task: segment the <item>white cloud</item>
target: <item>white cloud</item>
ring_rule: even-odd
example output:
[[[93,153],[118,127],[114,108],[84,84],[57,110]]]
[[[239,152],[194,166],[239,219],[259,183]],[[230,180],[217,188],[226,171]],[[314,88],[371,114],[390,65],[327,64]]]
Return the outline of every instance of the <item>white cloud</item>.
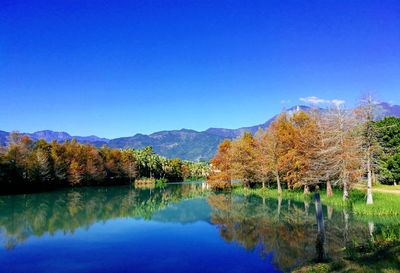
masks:
[[[309,96],[311,97],[300,98],[300,102],[301,101],[312,104],[323,104],[328,102],[327,100],[319,98],[315,96]]]
[[[332,104],[338,107],[346,102],[344,100],[336,99],[329,100],[316,97],[317,96],[308,96],[310,97],[300,98],[300,101],[311,104],[315,105],[324,104]]]
[[[338,107],[341,105],[345,104],[345,101],[343,100],[338,99],[334,99],[329,102],[331,103]]]

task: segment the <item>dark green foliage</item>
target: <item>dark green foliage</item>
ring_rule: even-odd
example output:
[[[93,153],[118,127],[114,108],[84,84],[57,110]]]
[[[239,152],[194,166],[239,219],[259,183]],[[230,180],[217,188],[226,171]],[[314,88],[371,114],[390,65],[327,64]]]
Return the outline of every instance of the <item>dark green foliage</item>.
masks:
[[[394,117],[385,117],[385,118],[375,123],[375,125],[377,129],[378,138],[381,146],[385,149],[386,152],[390,152],[392,153],[396,151],[399,151],[400,147],[400,118]]]
[[[378,139],[379,143],[382,148],[382,151],[380,155],[378,164],[380,173],[380,182],[387,184],[391,184],[400,182],[400,118],[394,117],[387,117],[375,123],[377,134]]]
[[[392,182],[396,182],[400,181],[400,153],[396,153],[396,154],[389,158],[388,162],[387,163],[386,168],[390,176]]]

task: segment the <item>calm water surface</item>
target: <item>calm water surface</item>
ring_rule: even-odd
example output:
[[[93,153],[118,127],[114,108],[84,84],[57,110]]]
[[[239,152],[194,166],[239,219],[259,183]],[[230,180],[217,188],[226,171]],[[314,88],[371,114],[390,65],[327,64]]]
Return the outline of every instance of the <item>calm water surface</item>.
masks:
[[[180,272],[277,272],[288,271],[323,254],[332,258],[341,255],[343,247],[352,242],[367,242],[385,234],[400,222],[396,219],[359,219],[347,212],[323,206],[323,241],[319,235],[314,203],[295,202],[290,200],[266,199],[207,193],[201,183],[171,185],[157,189],[135,189],[128,186],[101,188],[91,188],[69,189],[46,193],[0,197],[0,272]]]

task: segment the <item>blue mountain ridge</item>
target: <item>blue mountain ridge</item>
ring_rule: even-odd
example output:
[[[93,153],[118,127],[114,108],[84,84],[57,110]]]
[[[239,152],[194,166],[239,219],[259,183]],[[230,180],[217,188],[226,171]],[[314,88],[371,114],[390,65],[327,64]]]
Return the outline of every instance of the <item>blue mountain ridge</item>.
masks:
[[[89,144],[99,147],[106,145],[112,148],[129,148],[140,149],[151,145],[156,153],[169,158],[179,158],[192,161],[209,160],[215,153],[219,144],[225,139],[233,139],[239,137],[246,131],[254,133],[260,128],[266,129],[277,116],[277,114],[264,123],[252,126],[235,129],[217,128],[210,128],[204,131],[198,131],[187,129],[159,131],[148,135],[142,134],[137,134],[133,136],[110,139],[93,136],[72,136],[65,132],[57,132],[49,130],[45,130],[32,133],[21,133],[29,136],[35,140],[43,139],[49,142],[54,140],[61,142],[75,138],[78,142]],[[381,117],[386,116],[395,116],[400,117],[400,106],[387,103],[381,103]],[[8,140],[9,132],[0,131],[0,146],[6,146]],[[289,113],[298,110],[309,111],[312,107],[300,105],[284,110]]]

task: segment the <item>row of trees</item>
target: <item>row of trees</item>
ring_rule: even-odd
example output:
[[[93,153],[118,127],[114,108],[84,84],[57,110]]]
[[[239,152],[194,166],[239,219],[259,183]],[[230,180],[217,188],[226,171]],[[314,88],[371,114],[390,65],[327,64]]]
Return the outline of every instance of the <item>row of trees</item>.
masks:
[[[202,163],[183,161],[179,159],[168,159],[155,154],[151,147],[146,147],[142,150],[127,149],[123,150],[111,149],[107,147],[97,148],[93,146],[79,143],[74,140],[61,143],[54,141],[50,143],[40,140],[35,142],[27,136],[22,136],[17,133],[12,133],[9,138],[9,145],[0,151],[0,191],[31,190],[64,186],[115,184],[126,183],[140,177],[164,178],[170,181],[181,181],[188,178],[199,178],[208,176],[208,163]]]
[[[398,181],[400,172],[400,128],[399,119],[391,117],[375,122],[379,109],[371,97],[367,97],[357,109],[351,111],[336,105],[327,110],[316,109],[307,113],[302,111],[291,113],[282,113],[265,131],[259,130],[254,136],[250,133],[244,133],[242,137],[231,141],[226,139],[219,147],[217,153],[212,160],[213,171],[209,178],[210,185],[215,188],[229,187],[234,179],[241,180],[245,186],[250,187],[256,183],[262,183],[263,188],[268,183],[275,183],[279,193],[282,193],[282,183],[289,189],[304,187],[304,193],[309,192],[310,188],[317,185],[326,184],[327,195],[333,195],[332,186],[340,186],[343,190],[343,200],[348,199],[351,186],[358,181],[367,178],[368,184],[368,194],[367,203],[372,203],[372,188],[373,180],[379,173],[382,181],[393,182]]]

